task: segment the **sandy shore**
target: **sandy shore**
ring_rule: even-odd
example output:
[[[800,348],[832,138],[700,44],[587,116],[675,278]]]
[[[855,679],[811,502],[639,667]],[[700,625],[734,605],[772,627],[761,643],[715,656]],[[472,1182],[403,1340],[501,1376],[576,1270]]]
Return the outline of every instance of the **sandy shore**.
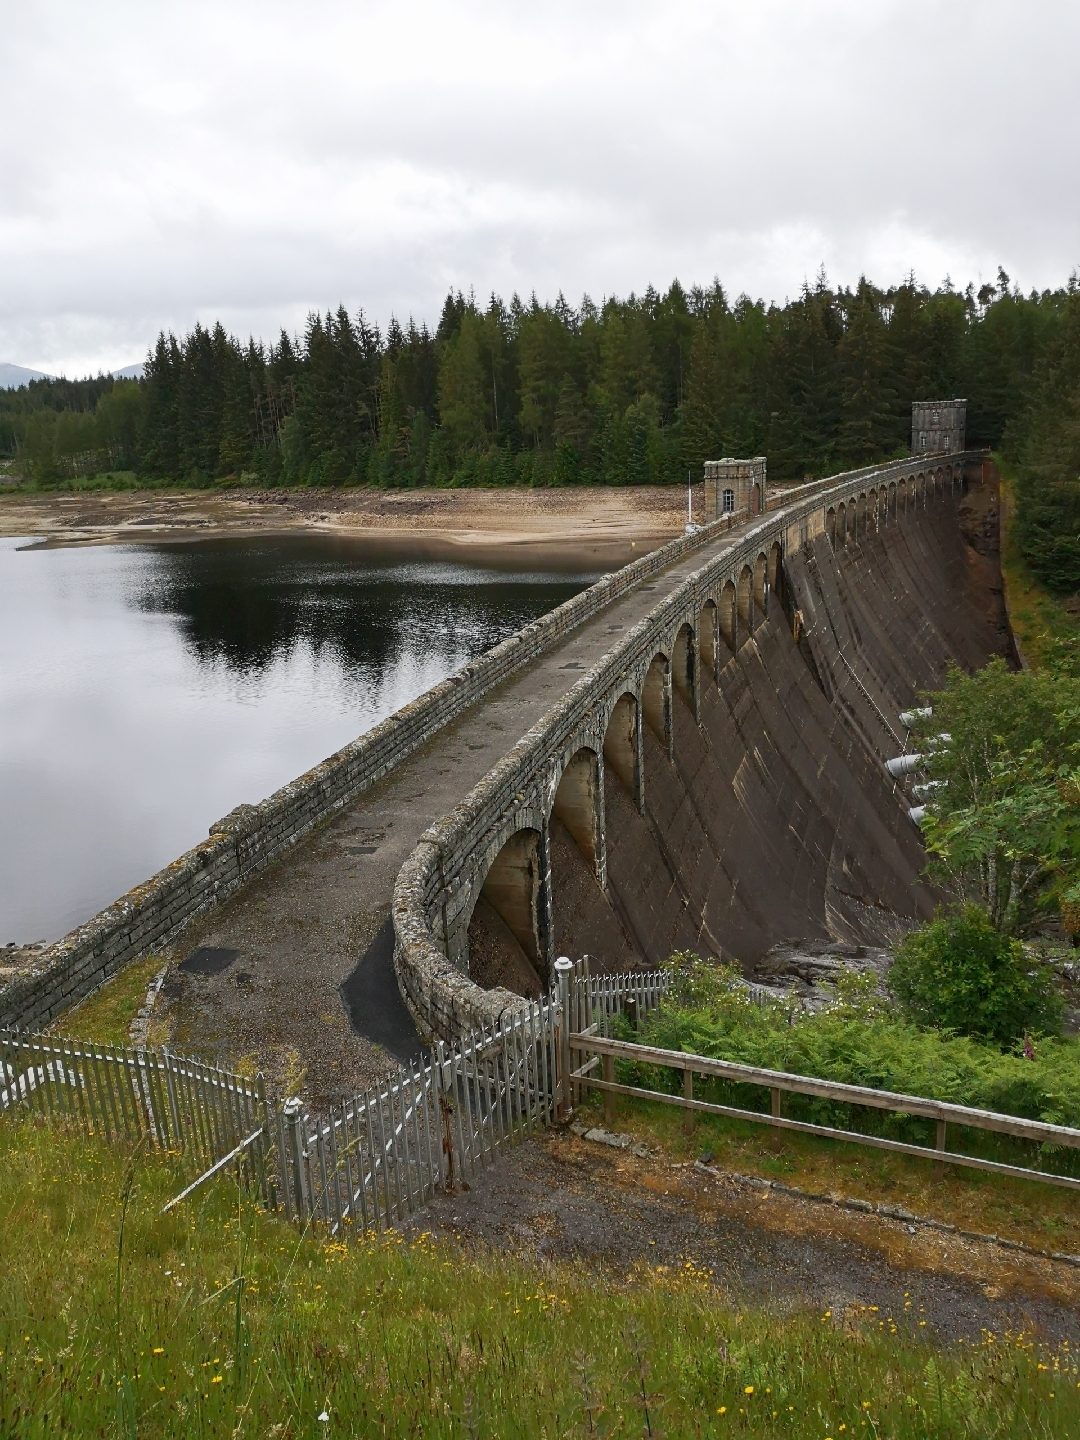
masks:
[[[620,564],[682,532],[686,517],[686,495],[681,489],[656,487],[596,488],[542,490],[238,490],[226,492],[135,491],[112,494],[40,494],[0,493],[0,536],[28,538],[46,546],[130,543],[165,543],[217,537],[307,532],[343,538],[382,552],[399,548],[416,557],[472,559],[519,568],[524,560],[547,567],[572,569]]]

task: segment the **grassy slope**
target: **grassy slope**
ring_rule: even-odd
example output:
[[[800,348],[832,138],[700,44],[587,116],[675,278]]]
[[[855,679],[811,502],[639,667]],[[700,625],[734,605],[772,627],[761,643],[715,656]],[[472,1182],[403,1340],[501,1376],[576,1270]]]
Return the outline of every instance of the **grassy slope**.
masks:
[[[600,1279],[569,1269],[530,1270],[497,1257],[471,1257],[425,1236],[410,1245],[397,1236],[352,1246],[323,1245],[241,1205],[225,1181],[163,1217],[159,1208],[184,1179],[178,1160],[126,1156],[92,1138],[64,1139],[46,1126],[18,1122],[0,1126],[0,1435],[20,1438],[58,1434],[146,1436],[556,1436],[594,1434],[865,1436],[1068,1436],[1080,1433],[1080,1395],[1075,1361],[1012,1335],[942,1351],[870,1315],[734,1313],[717,1300],[708,1276],[693,1269]],[[117,1259],[125,1190],[129,1192],[120,1265]]]
[[[1076,639],[1078,626],[1076,617],[1037,581],[1026,564],[1011,533],[1011,524],[1015,511],[1014,473],[1005,461],[995,454],[1002,485],[1002,529],[1001,562],[1010,622],[1024,658],[1036,669],[1044,659],[1049,646],[1055,639]]]

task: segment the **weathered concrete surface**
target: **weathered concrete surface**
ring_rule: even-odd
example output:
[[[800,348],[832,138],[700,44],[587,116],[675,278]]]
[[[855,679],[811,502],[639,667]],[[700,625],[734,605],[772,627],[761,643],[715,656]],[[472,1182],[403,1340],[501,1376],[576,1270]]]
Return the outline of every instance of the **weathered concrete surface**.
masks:
[[[920,690],[941,684],[951,661],[972,669],[1011,649],[996,560],[996,487],[987,484],[881,530],[868,530],[835,551],[824,534],[785,558],[786,594],[770,596],[768,619],[726,661],[717,678],[700,666],[700,722],[677,687],[672,702],[672,759],[652,728],[644,727],[644,809],[608,767],[606,787],[607,893],[599,889],[589,861],[563,831],[552,835],[552,882],[555,929],[560,953],[590,953],[607,969],[653,966],[678,948],[738,960],[748,972],[770,947],[791,936],[885,947],[932,911],[935,896],[920,878],[925,862],[921,840],[882,765],[903,743],[897,712],[913,705]],[[485,913],[470,926],[469,948],[492,945]],[[504,943],[503,983],[513,986],[514,948]],[[793,639],[790,616],[801,613],[801,644]]]
[[[386,1051],[351,1030],[338,990],[373,943],[388,914],[397,873],[429,824],[452,808],[611,646],[612,638],[639,621],[701,563],[703,555],[732,544],[727,536],[650,580],[647,586],[617,600],[524,672],[513,677],[303,841],[231,899],[184,931],[182,955],[201,945],[237,949],[241,956],[219,975],[172,974],[164,999],[174,1043],[233,1066],[244,1058],[282,1085],[304,1085],[313,1101],[349,1093],[398,1068]]]

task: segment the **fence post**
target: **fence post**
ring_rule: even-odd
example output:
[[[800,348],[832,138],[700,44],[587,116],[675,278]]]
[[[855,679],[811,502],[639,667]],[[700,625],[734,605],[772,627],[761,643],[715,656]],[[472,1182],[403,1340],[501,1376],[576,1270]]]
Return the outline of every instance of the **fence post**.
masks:
[[[684,1098],[693,1101],[693,1073],[688,1066],[684,1071]],[[693,1135],[695,1123],[694,1111],[686,1107],[684,1119],[684,1132],[688,1137]]]
[[[568,957],[559,957],[555,963],[556,980],[559,999],[559,1019],[557,1048],[559,1071],[559,1094],[558,1119],[566,1121],[572,1111],[572,1087],[570,1077],[571,1068],[569,1039],[571,1019],[571,1002],[570,979],[572,964]]]
[[[936,1125],[936,1146],[937,1150],[943,1152],[946,1147],[946,1134],[947,1122],[939,1119]],[[935,1169],[937,1178],[944,1179],[944,1162],[940,1160],[936,1162]]]
[[[638,1011],[638,1001],[636,997],[631,995],[627,998],[624,1008],[624,1013],[630,1029],[636,1034],[639,1028]]]
[[[605,1124],[610,1124],[614,1121],[615,1101],[615,1094],[606,1089],[603,1093],[604,1113]],[[602,1077],[605,1082],[612,1083],[615,1077],[614,1068],[614,1056],[605,1053],[602,1060]]]
[[[307,1189],[304,1170],[305,1158],[305,1147],[302,1133],[301,1100],[297,1097],[290,1097],[284,1102],[283,1111],[285,1122],[286,1144],[289,1164],[292,1171],[292,1182],[297,1215],[301,1225],[308,1218]]]

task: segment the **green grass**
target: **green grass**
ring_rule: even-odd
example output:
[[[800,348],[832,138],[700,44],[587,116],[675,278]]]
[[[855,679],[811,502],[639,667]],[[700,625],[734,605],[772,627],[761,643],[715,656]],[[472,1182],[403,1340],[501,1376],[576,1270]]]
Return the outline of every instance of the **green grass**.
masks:
[[[1010,623],[1023,655],[1034,669],[1049,659],[1055,641],[1076,639],[1080,627],[1077,616],[1040,584],[1028,567],[1012,534],[1012,521],[1015,514],[1014,474],[1000,456],[994,456],[1002,481],[1001,542],[1001,567],[1005,584]]]
[[[179,1159],[126,1155],[94,1138],[62,1136],[43,1122],[0,1125],[0,1435],[10,1440],[58,1435],[143,1437],[510,1436],[642,1435],[927,1436],[1070,1436],[1080,1433],[1080,1389],[1074,1360],[1011,1334],[940,1348],[869,1311],[772,1313],[733,1310],[718,1299],[710,1276],[693,1265],[598,1278],[572,1268],[533,1269],[498,1256],[470,1255],[453,1243],[396,1236],[351,1245],[322,1243],[242,1204],[227,1179],[209,1186],[166,1216],[159,1210],[186,1178]]]
[[[77,1007],[64,1013],[53,1028],[59,1033],[102,1044],[125,1046],[129,1044],[129,1028],[145,998],[148,986],[167,959],[163,954],[152,954],[132,963]]]

